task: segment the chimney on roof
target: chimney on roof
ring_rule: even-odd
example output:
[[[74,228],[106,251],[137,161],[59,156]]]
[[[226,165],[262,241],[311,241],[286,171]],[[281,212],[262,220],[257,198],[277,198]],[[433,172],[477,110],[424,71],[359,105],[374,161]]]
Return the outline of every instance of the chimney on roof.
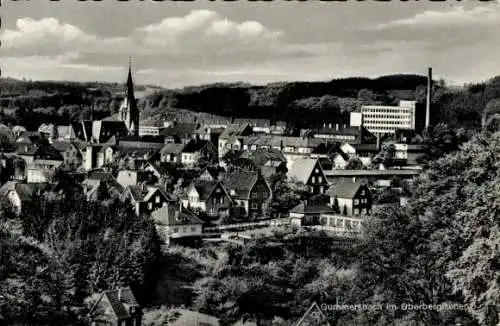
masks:
[[[426,105],[425,127],[426,129],[429,127],[430,123],[430,111],[432,92],[432,67],[429,67],[428,70],[427,88]]]

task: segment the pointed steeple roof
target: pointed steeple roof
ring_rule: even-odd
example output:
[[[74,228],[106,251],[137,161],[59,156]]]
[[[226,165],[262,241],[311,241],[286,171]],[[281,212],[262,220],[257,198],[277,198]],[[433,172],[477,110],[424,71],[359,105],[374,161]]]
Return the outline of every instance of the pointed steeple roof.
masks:
[[[126,87],[126,96],[129,103],[135,103],[134,88],[131,70],[131,60],[129,57],[129,66],[127,82]]]

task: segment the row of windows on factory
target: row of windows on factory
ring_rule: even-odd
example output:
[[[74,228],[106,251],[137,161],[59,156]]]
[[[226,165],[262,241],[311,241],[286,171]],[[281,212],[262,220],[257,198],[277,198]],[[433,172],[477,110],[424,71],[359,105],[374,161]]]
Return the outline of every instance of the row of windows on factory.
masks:
[[[398,107],[394,108],[364,108],[362,109],[363,113],[367,112],[372,113],[374,112],[379,113],[392,113],[396,112],[403,113],[411,113],[412,111],[411,109],[407,109]]]
[[[368,118],[387,119],[400,119],[404,118],[409,119],[408,115],[406,114],[401,114],[397,115],[391,114],[393,115],[381,114],[366,114],[365,113],[364,118]]]
[[[408,125],[411,123],[408,121],[399,121],[395,120],[397,121],[383,121],[371,122],[366,122],[365,125],[369,127],[374,126],[383,126],[402,125]]]

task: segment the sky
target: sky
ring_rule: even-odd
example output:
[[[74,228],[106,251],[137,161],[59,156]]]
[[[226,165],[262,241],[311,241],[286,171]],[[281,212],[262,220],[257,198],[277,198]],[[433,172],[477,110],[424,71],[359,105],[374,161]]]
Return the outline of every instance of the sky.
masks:
[[[438,2],[424,1],[393,2],[363,1],[331,2],[311,1],[212,1],[200,0],[191,2],[171,1],[128,1],[105,0],[101,2],[61,0],[57,2],[28,0],[24,1],[3,1],[0,13],[2,20],[0,58],[2,76],[35,80],[61,80],[125,82],[130,56],[136,83],[157,85],[170,88],[219,82],[245,82],[256,84],[285,81],[319,81],[356,76],[374,77],[397,73],[426,74],[427,67],[432,66],[435,76],[455,85],[486,80],[500,74],[500,1],[483,2],[474,0]]]

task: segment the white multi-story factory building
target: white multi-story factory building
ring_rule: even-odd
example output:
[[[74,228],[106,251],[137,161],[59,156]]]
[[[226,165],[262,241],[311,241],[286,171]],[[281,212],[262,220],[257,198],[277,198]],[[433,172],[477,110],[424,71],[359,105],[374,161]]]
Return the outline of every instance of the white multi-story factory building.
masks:
[[[368,130],[373,133],[395,133],[396,130],[415,130],[416,105],[417,101],[400,101],[399,106],[385,106],[369,105],[361,107],[361,114],[357,113],[351,113],[351,124],[362,124]]]

